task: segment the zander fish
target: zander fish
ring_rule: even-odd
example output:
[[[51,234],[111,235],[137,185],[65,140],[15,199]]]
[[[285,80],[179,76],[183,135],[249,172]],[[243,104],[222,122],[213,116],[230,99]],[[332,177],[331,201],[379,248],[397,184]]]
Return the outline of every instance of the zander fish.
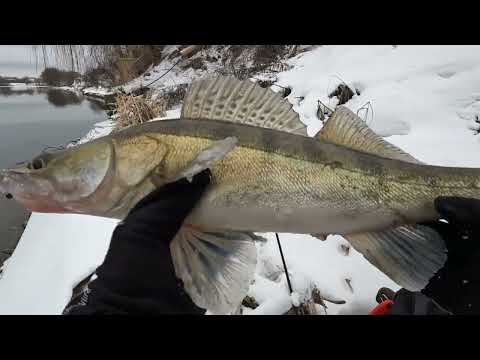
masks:
[[[256,263],[255,232],[278,232],[310,234],[324,240],[328,234],[342,234],[366,259],[400,285],[412,291],[421,289],[446,260],[445,243],[435,231],[417,223],[438,219],[433,202],[438,195],[480,198],[480,169],[431,166],[423,164],[377,135],[357,116],[345,107],[338,107],[315,137],[308,137],[305,126],[289,102],[270,89],[265,89],[252,82],[219,76],[194,82],[188,90],[179,119],[152,121],[58,152],[42,154],[26,164],[0,172],[0,190],[11,195],[31,211],[86,214],[122,219],[139,200],[156,188],[182,177],[190,177],[207,168],[211,169],[213,179],[203,197],[187,219],[171,245],[172,257],[177,275],[196,304],[217,313],[226,313],[236,308],[247,293]]]

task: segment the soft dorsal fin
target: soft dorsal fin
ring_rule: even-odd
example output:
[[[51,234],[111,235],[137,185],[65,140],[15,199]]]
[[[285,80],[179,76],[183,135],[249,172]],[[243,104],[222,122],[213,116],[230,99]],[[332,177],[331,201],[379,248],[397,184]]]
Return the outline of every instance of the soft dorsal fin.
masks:
[[[214,76],[196,81],[191,84],[185,97],[181,114],[183,118],[197,119],[208,119],[239,123],[268,128],[297,134],[307,136],[306,125],[301,122],[298,114],[292,109],[292,105],[279,94],[268,88],[263,88],[249,80],[242,81],[230,76]]]
[[[388,158],[400,160],[412,163],[421,163],[421,162],[394,145],[386,141],[367,126],[363,120],[346,107],[340,106],[332,114],[319,132],[315,136],[315,138],[332,142],[336,144]]]

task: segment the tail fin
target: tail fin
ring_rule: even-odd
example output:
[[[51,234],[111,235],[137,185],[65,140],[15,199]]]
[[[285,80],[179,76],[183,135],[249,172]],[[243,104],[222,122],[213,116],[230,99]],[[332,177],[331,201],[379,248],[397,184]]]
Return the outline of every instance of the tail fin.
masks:
[[[403,226],[383,231],[359,234],[355,234],[344,236],[354,248],[361,253],[367,260],[401,286],[411,291],[418,291],[424,288],[436,272],[442,268],[447,258],[447,251],[444,241],[436,231],[426,226],[416,225],[412,226]]]

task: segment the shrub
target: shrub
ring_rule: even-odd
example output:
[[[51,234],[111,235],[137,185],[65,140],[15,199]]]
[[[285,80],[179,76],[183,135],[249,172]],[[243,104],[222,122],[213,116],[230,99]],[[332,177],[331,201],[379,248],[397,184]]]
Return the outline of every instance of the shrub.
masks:
[[[40,76],[41,81],[48,85],[53,86],[71,86],[76,78],[80,77],[79,73],[72,71],[66,71],[51,67],[46,67],[42,72]]]
[[[116,97],[115,122],[116,120],[115,130],[119,130],[126,127],[138,125],[157,117],[165,116],[165,112],[167,104],[163,99],[155,101],[146,98],[142,96],[133,96],[121,94]]]

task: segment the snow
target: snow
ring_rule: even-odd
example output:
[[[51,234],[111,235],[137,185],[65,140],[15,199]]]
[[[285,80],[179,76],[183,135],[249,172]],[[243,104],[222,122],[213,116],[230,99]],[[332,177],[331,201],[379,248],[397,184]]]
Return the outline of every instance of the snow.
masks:
[[[89,87],[83,89],[83,94],[85,95],[89,95],[96,96],[94,95],[102,96],[106,96],[115,94],[116,92],[110,89],[101,87]]]
[[[7,85],[0,85],[0,88],[5,87],[7,87],[11,89],[9,90],[16,91],[21,91],[26,89],[37,88],[44,88],[49,86],[44,85],[40,85],[33,83],[10,83]]]
[[[160,117],[152,119],[151,121],[163,120],[179,118],[181,113],[181,107],[179,107],[169,110],[166,111],[166,115],[164,117]]]
[[[291,297],[292,305],[296,307],[300,306],[301,302],[300,299],[300,295],[298,293],[294,292],[292,292],[290,296]]]
[[[479,58],[480,48],[476,46],[399,46],[395,48],[388,46],[323,46],[314,51],[305,53],[289,62],[295,64],[295,68],[280,75],[278,84],[294,88],[289,99],[305,95],[305,100],[295,108],[301,115],[301,119],[309,125],[309,134],[314,135],[322,125],[316,118],[317,99],[333,108],[335,104],[327,95],[343,80],[352,88],[358,88],[361,92],[361,96],[356,96],[345,105],[356,112],[362,105],[370,101],[374,110],[374,117],[367,122],[373,130],[383,136],[391,136],[387,140],[401,147],[422,161],[437,165],[462,166],[479,166],[476,157],[465,155],[478,151],[478,140],[468,126],[475,126],[474,119],[480,110],[480,90],[477,85],[480,74]],[[442,144],[442,152],[438,151],[438,144]],[[458,139],[462,139],[460,147]]]
[[[480,126],[474,120],[480,113],[480,46],[402,46],[394,47],[390,46],[322,46],[288,60],[293,68],[278,75],[278,85],[292,87],[292,92],[288,98],[307,126],[309,135],[314,135],[323,125],[316,117],[318,99],[331,108],[336,107],[335,99],[329,99],[328,94],[343,82],[360,91],[345,105],[361,116],[366,116],[365,103],[371,105],[367,122],[374,130],[421,161],[434,165],[479,167],[478,154],[480,147],[479,139],[474,130]],[[375,304],[375,296],[379,288],[385,286],[397,290],[398,286],[370,264],[351,247],[347,254],[341,245],[348,246],[347,241],[340,236],[329,236],[325,242],[306,235],[279,234],[294,292],[293,300],[290,295],[274,234],[260,234],[269,240],[257,245],[259,258],[257,270],[248,294],[260,304],[255,310],[243,308],[243,315],[286,313],[293,304],[304,301],[315,286],[325,298],[346,301],[342,306],[327,302],[326,314],[366,314]],[[85,216],[33,214],[19,245],[5,267],[0,284],[0,313],[60,313],[69,298],[72,285],[101,263],[106,251],[115,221]],[[186,83],[206,73],[190,69],[186,73],[176,69],[154,84],[159,88]],[[146,79],[142,77],[126,85],[132,89],[157,78],[177,60],[172,59],[149,70],[151,75]],[[86,140],[104,135],[110,131],[111,123],[107,122],[88,134]],[[154,120],[177,117],[180,111],[177,107],[168,112],[166,117]],[[272,87],[276,92],[282,88]]]
[[[112,130],[114,126],[114,122],[111,120],[105,120],[107,121],[100,122],[95,124],[93,129],[92,129],[77,143],[84,143],[94,139],[97,138],[108,135]]]
[[[361,254],[351,248],[347,257],[339,247],[343,244],[349,243],[340,236],[329,236],[326,241],[321,241],[310,236],[294,234],[279,234],[280,239],[286,262],[292,287],[300,300],[304,300],[311,294],[312,286],[316,286],[325,298],[347,301],[345,305],[335,305],[327,302],[327,314],[366,314],[375,304],[375,295],[379,288],[385,286],[397,291],[399,287],[386,276],[367,262]],[[257,267],[255,283],[251,286],[249,295],[255,298],[260,305],[265,301],[273,301],[277,300],[285,304],[289,295],[287,282],[274,234],[260,234],[269,240],[266,244],[258,245],[260,262]],[[345,280],[350,279],[354,292],[351,291]],[[292,304],[290,299],[290,306],[284,312],[288,311]],[[252,313],[256,312],[257,308]]]
[[[182,59],[178,56],[171,59],[166,58],[159,64],[147,70],[144,75],[141,76],[122,86],[121,87],[128,93],[129,93],[139,88],[148,86],[150,89],[163,90],[183,84],[189,84],[194,80],[203,77],[206,73],[211,73],[220,68],[220,62],[203,62],[207,70],[189,68],[185,70],[182,69],[182,65],[196,58],[199,54],[198,53],[189,59]],[[164,49],[164,53],[167,54],[179,47],[174,45]],[[208,53],[212,56],[220,57],[220,55],[213,49]],[[177,63],[177,66],[173,66]]]
[[[60,314],[71,297],[72,285],[76,284],[95,269],[102,262],[108,248],[109,242],[116,220],[80,215],[57,215],[33,213],[23,235],[14,253],[3,269],[3,275],[0,281],[0,314]]]

